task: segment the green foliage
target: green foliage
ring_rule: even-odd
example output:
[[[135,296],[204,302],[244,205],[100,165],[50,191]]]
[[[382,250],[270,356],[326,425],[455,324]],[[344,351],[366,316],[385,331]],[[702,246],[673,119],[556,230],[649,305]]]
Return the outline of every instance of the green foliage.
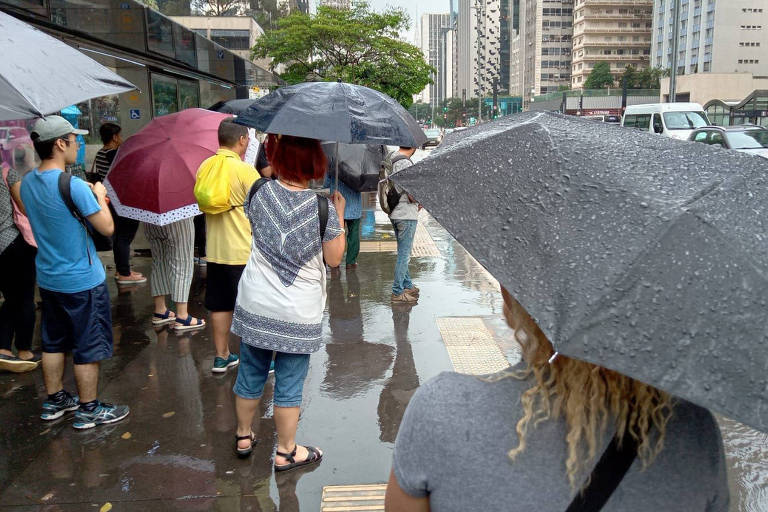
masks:
[[[465,105],[460,98],[451,98],[444,100],[434,108],[434,118],[431,104],[418,102],[411,105],[408,110],[420,124],[434,125],[440,127],[445,127],[468,126],[470,117],[478,117],[478,99],[475,97],[466,100]],[[492,115],[492,107],[483,103],[482,108],[482,116],[484,120],[488,120]]]
[[[399,39],[399,33],[409,29],[409,18],[403,9],[389,8],[382,13],[372,11],[366,2],[357,2],[348,10],[318,6],[316,14],[293,13],[278,20],[276,28],[263,34],[252,49],[253,56],[257,58],[271,57],[271,70],[282,64],[286,70],[279,76],[290,84],[315,80],[334,81],[339,79],[345,82],[366,86],[384,92],[398,101],[406,108],[411,105],[413,96],[431,82],[431,75],[436,71],[425,60],[420,49]]]
[[[287,2],[279,2],[276,0],[250,0],[248,12],[259,24],[265,30],[271,30],[276,27],[280,18],[287,16],[290,12]]]
[[[570,86],[566,85],[562,85],[558,86],[558,91],[561,92],[568,91],[570,90]]]
[[[663,74],[662,70],[658,68],[649,68],[638,71],[633,65],[628,65],[620,78],[619,83],[622,84],[624,79],[626,78],[628,89],[656,89],[660,88],[660,79]]]
[[[598,62],[593,68],[584,84],[584,89],[598,89],[610,87],[614,84],[614,79],[610,71],[610,64],[607,62]]]

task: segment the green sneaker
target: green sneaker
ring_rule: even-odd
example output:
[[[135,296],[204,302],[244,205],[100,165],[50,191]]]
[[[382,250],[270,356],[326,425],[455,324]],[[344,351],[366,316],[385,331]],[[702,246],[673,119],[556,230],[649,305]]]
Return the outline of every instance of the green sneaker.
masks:
[[[216,356],[214,362],[212,372],[217,373],[222,373],[226,372],[228,368],[237,366],[239,363],[239,355],[230,353],[230,355],[226,359]]]

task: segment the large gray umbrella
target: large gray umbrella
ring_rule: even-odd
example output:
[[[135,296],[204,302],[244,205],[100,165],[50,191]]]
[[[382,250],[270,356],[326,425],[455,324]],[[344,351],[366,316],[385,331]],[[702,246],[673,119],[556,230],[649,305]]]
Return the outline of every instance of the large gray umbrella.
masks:
[[[768,161],[761,158],[615,126],[549,113],[526,113],[450,136],[432,156],[396,175],[395,181],[405,188],[489,270],[532,315],[559,352],[610,368],[768,432]]]
[[[380,169],[387,150],[385,146],[370,144],[345,144],[330,142],[324,142],[322,146],[328,160],[328,170],[336,170],[336,164],[338,159],[338,179],[346,184],[350,189],[360,192],[376,191],[378,187]]]
[[[7,14],[0,12],[0,96],[0,120],[9,120],[39,117],[56,112],[65,107],[96,97],[129,91],[137,87],[115,73],[63,42]]]

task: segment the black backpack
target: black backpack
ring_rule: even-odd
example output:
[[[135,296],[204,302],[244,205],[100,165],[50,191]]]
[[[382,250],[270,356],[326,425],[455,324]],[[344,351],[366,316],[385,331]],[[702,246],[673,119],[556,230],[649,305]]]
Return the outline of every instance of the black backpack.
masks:
[[[319,219],[320,240],[322,244],[328,221],[328,197],[317,195]],[[272,180],[268,178],[260,178],[254,182],[249,192],[244,206],[244,210],[247,214],[250,204],[257,191],[264,185]]]
[[[112,249],[112,238],[99,233],[85,217],[81,213],[73,201],[71,195],[71,175],[65,172],[61,172],[58,178],[58,190],[63,201],[74,218],[83,226],[87,233],[93,240],[96,251],[107,251]],[[92,263],[90,252],[88,253],[89,263]]]
[[[387,214],[391,214],[395,209],[399,203],[401,195],[396,189],[395,184],[392,182],[391,177],[395,163],[399,161],[407,159],[411,159],[398,151],[393,151],[386,156],[382,162],[379,175],[378,196],[381,209]]]

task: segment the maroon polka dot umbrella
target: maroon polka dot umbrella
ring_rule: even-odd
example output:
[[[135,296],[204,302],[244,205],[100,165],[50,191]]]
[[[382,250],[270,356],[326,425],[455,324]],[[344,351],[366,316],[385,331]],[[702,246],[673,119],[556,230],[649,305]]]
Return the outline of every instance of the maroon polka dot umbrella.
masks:
[[[201,163],[207,158],[215,154],[218,148],[218,125],[230,115],[197,108],[193,108],[154,119],[140,131],[126,140],[121,146],[104,182],[117,215],[161,226],[200,214],[193,192],[196,173]]]

